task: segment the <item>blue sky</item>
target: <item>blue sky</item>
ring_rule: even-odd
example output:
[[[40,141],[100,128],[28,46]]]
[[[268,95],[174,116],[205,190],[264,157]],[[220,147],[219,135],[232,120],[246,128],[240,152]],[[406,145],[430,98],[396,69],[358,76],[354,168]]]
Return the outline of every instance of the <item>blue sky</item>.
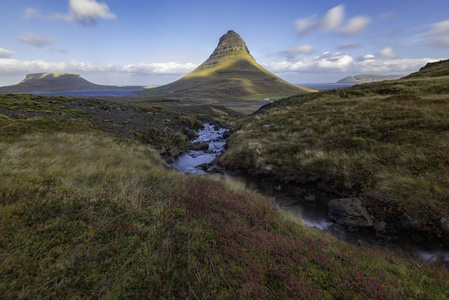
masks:
[[[449,57],[449,0],[407,1],[403,0],[353,1],[302,1],[278,0],[274,1],[232,0],[176,0],[38,0],[0,0],[0,85],[16,84],[27,74],[41,72],[68,72],[81,74],[84,78],[99,84],[132,85],[160,85],[176,80],[206,60],[217,45],[219,37],[232,28],[242,36],[255,59],[266,68],[282,78],[294,83],[321,82],[334,82],[346,76],[367,73],[394,74],[406,74],[416,71],[428,62]]]

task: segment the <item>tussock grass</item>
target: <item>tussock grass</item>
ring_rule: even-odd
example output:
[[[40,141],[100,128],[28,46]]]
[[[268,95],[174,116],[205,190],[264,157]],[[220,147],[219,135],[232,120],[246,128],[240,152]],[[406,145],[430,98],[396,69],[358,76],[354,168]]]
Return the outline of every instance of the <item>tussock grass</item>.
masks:
[[[288,98],[269,105],[254,115],[234,122],[236,132],[228,141],[229,147],[221,161],[227,166],[241,166],[253,172],[266,173],[300,182],[315,180],[329,181],[342,196],[356,196],[363,192],[374,191],[398,202],[402,209],[417,217],[424,227],[429,218],[436,222],[449,212],[448,140],[449,122],[449,77],[391,81],[367,84],[325,92]]]

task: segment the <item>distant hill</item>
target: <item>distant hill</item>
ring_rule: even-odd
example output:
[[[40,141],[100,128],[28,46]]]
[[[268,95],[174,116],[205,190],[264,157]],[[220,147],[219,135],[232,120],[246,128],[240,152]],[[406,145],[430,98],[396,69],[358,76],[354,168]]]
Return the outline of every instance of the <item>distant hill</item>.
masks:
[[[180,79],[170,84],[149,90],[144,93],[147,95],[161,96],[190,97],[236,97],[261,96],[269,94],[283,96],[315,91],[316,90],[296,86],[285,81],[276,76],[258,64],[255,59],[251,56],[244,40],[235,32],[231,30],[220,38],[218,46],[207,60],[197,68]]]
[[[98,85],[90,82],[82,78],[79,74],[65,73],[36,73],[26,75],[26,78],[19,83],[15,85],[0,87],[0,93],[10,93],[33,92],[47,92],[58,91],[81,90],[115,89],[121,87],[114,86]]]
[[[417,72],[411,74],[403,78],[405,79],[422,78],[430,77],[434,77],[449,76],[449,59],[447,60],[442,60],[437,62],[429,63],[427,64],[423,67]]]
[[[382,81],[387,80],[396,80],[401,78],[405,75],[390,75],[370,74],[361,74],[359,75],[346,77],[336,82],[337,83],[346,84],[358,84],[374,82]]]

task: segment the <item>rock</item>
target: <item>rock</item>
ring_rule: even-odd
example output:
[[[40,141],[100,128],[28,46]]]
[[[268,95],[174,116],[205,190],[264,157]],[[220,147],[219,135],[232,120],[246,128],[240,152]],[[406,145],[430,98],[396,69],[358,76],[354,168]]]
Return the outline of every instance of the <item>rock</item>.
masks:
[[[224,169],[216,165],[214,165],[210,167],[207,170],[208,173],[214,174],[218,173],[220,174],[224,174]]]
[[[373,222],[370,216],[367,211],[363,206],[361,200],[356,198],[344,198],[342,199],[336,199],[329,201],[329,219],[333,220],[340,224],[350,227],[369,227],[373,226]]]
[[[209,144],[204,142],[205,143],[198,142],[196,143],[195,143],[188,147],[190,149],[196,151],[207,151],[209,148]]]
[[[159,154],[162,155],[166,153],[168,151],[163,147],[159,150]]]
[[[173,157],[172,156],[166,155],[167,156],[163,156],[162,159],[168,164],[173,164],[175,161]]]
[[[228,139],[231,135],[230,131],[227,131],[223,133],[223,137],[224,139]]]
[[[215,125],[214,128],[215,132],[216,131],[220,130],[220,126],[219,125]]]
[[[441,218],[440,222],[440,226],[442,233],[442,240],[448,247],[449,245],[449,214],[445,217]]]
[[[308,195],[304,197],[304,200],[307,202],[315,202],[316,199],[314,195]]]
[[[173,157],[178,157],[180,153],[179,150],[180,149],[176,146],[172,148],[167,152]]]
[[[410,216],[406,213],[404,213],[400,216],[399,217],[399,222],[398,226],[404,230],[414,230],[419,227],[418,226],[417,222]]]
[[[378,223],[374,226],[374,228],[376,232],[376,233],[381,234],[385,234],[387,231],[387,223],[383,221],[382,221]]]
[[[202,170],[204,171],[208,171],[206,170],[210,167],[209,166],[207,163],[203,163],[203,164],[198,165],[194,168],[197,168]]]

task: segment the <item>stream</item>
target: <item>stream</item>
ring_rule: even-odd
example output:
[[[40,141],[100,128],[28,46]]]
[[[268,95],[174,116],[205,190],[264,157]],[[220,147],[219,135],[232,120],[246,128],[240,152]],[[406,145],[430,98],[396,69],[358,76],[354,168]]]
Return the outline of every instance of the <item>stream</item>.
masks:
[[[268,185],[262,183],[255,178],[247,175],[232,175],[226,173],[220,176],[227,180],[253,191],[257,192],[272,199],[273,203],[282,211],[287,212],[299,219],[307,226],[314,227],[330,233],[339,239],[354,244],[360,244],[372,248],[383,250],[392,251],[404,257],[418,258],[427,262],[449,266],[449,251],[445,251],[429,249],[422,245],[416,244],[405,240],[384,242],[380,241],[374,237],[374,232],[369,230],[363,230],[356,232],[351,232],[348,229],[329,220],[326,211],[312,204],[308,205],[297,201],[297,197],[281,191],[277,191]],[[227,129],[206,123],[204,129],[198,130],[198,137],[191,143],[206,143],[209,145],[208,150],[190,150],[180,155],[170,166],[175,168],[182,173],[191,173],[204,175],[210,174],[202,169],[201,165],[209,163],[222,154],[225,150],[226,141],[223,136]]]

